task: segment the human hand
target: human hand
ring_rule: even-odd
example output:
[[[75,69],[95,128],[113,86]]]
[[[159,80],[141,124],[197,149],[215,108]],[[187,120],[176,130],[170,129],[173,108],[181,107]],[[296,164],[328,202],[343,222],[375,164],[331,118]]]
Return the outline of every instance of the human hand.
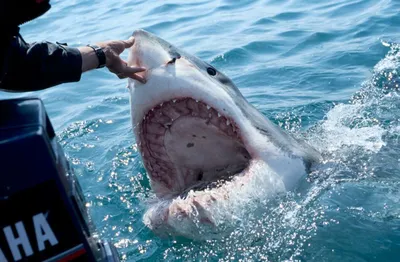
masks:
[[[104,52],[106,57],[106,66],[110,72],[114,73],[121,79],[129,77],[137,80],[145,84],[145,79],[136,73],[145,71],[147,69],[140,67],[134,67],[128,66],[127,62],[122,59],[120,55],[126,48],[130,48],[134,43],[134,38],[132,37],[127,40],[114,40],[96,43]],[[79,48],[82,55],[82,72],[97,68],[99,62],[97,57],[94,51],[91,47],[84,46]]]
[[[106,66],[110,72],[114,73],[121,79],[129,77],[137,80],[143,83],[146,82],[144,78],[136,73],[145,71],[147,69],[140,67],[134,67],[128,66],[127,62],[122,59],[119,55],[127,48],[130,48],[134,43],[134,37],[131,37],[127,40],[115,40],[104,42],[97,43],[98,46],[102,48],[106,56]]]

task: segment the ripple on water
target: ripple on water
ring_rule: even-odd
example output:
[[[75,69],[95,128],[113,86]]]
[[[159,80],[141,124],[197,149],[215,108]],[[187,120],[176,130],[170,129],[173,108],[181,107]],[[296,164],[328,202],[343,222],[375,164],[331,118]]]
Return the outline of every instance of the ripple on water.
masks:
[[[306,13],[302,12],[282,12],[284,13],[280,13],[273,17],[273,19],[277,20],[288,21],[292,20],[296,20],[300,18],[302,18],[307,15]]]
[[[265,18],[262,18],[253,23],[253,25],[271,25],[277,23],[277,21],[276,21],[271,18],[263,17]]]

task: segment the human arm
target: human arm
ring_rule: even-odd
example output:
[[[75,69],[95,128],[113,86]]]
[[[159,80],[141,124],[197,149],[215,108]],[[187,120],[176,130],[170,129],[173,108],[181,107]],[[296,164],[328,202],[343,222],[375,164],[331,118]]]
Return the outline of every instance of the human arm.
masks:
[[[2,48],[0,56],[0,89],[11,91],[33,91],[45,89],[60,84],[80,81],[82,73],[97,68],[99,61],[93,49],[87,46],[76,48],[62,44],[47,42],[43,42],[28,44],[18,34],[8,40]],[[120,78],[131,77],[143,81],[140,77],[135,75],[136,72],[144,71],[144,69],[132,68],[128,67],[124,61],[118,55],[134,43],[134,38],[127,41],[114,41],[102,42],[97,44],[103,49],[106,55],[107,66],[110,71],[118,74]]]

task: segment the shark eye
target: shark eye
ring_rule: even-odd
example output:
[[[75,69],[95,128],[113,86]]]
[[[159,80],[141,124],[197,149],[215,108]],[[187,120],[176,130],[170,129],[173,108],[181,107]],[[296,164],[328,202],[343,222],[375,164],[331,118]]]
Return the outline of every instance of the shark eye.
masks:
[[[214,68],[210,67],[208,67],[207,70],[208,74],[212,76],[215,76],[216,74],[216,70]]]

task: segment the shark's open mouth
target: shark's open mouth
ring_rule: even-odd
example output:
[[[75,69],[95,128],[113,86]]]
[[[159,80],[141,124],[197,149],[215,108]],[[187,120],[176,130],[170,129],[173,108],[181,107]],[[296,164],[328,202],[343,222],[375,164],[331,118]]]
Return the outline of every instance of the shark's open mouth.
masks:
[[[151,179],[152,185],[157,196],[164,198],[182,196],[190,189],[201,190],[219,180],[226,180],[243,171],[249,164],[251,157],[241,138],[240,131],[234,121],[205,103],[191,98],[185,97],[163,102],[148,111],[139,126],[139,134],[140,146],[145,166]]]

